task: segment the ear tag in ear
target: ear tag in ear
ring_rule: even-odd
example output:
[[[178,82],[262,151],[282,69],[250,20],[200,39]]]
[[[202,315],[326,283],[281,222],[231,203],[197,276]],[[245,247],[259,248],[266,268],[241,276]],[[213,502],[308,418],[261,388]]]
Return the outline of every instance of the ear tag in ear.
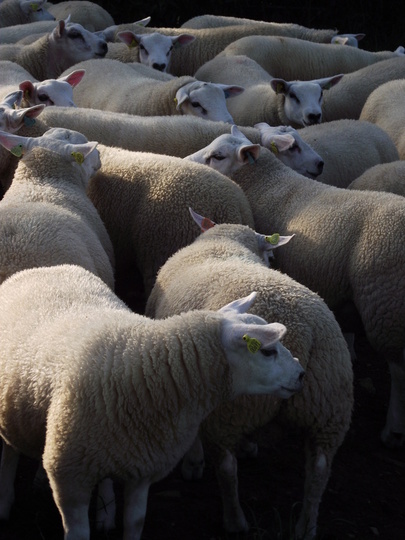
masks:
[[[12,148],[11,148],[10,152],[15,156],[17,157],[21,157],[23,154],[23,148],[22,144],[20,144],[16,146]]]
[[[283,85],[280,83],[278,83],[276,87],[276,94],[282,93],[283,89]]]
[[[29,99],[29,95],[30,95],[28,90],[27,88],[24,92],[24,99],[27,100]]]
[[[37,3],[32,3],[31,2],[30,7],[32,10],[32,11],[36,12],[37,11],[39,6],[38,5]]]
[[[209,229],[215,226],[215,223],[208,218],[204,217],[201,222],[201,231],[204,232]]]
[[[255,338],[251,338],[247,334],[243,335],[243,340],[247,343],[247,347],[250,353],[255,353],[259,350],[261,346],[261,342]]]
[[[175,97],[174,96],[174,101],[177,107],[178,101],[176,97]]]
[[[270,236],[265,236],[265,241],[273,245],[277,245],[279,241],[280,235],[277,233],[275,233]]]
[[[24,125],[28,127],[32,127],[36,122],[34,118],[29,118],[31,117],[24,116]]]
[[[78,152],[72,152],[71,154],[74,159],[78,164],[82,165],[82,164],[84,161],[84,157],[82,153]]]
[[[247,152],[247,154],[248,160],[250,164],[255,164],[256,162],[256,161],[253,156],[251,152]]]
[[[277,147],[274,141],[273,140],[270,144],[270,148],[271,152],[275,154],[276,156],[278,153],[279,152]]]
[[[135,39],[132,39],[132,40],[128,45],[129,48],[131,49],[137,46],[137,43]]]

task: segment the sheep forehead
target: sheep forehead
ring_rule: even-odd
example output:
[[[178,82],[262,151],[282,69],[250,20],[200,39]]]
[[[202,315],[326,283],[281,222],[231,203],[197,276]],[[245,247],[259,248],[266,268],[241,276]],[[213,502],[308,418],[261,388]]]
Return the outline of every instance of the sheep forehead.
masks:
[[[65,25],[65,32],[61,38],[65,48],[67,43],[71,48],[78,49],[87,49],[88,47],[95,48],[99,47],[103,43],[105,43],[105,40],[97,34],[86,29],[79,23],[70,23],[70,22]],[[73,31],[79,33],[82,37],[82,39],[71,39],[70,37]]]
[[[322,90],[321,86],[317,83],[309,81],[294,81],[290,86],[287,95],[291,94],[292,92],[301,100],[310,100],[314,99],[318,100],[322,94]]]
[[[73,103],[73,89],[71,85],[67,82],[54,79],[48,79],[37,83],[33,83],[36,90],[37,95],[46,94],[52,101],[56,105],[62,106],[67,105]]]
[[[66,128],[54,127],[46,131],[43,135],[43,137],[48,137],[62,141],[68,141],[73,144],[80,144],[88,142],[88,140],[82,133],[72,130]]]
[[[151,34],[143,34],[140,39],[140,43],[147,49],[149,54],[150,54],[152,50],[155,52],[160,52],[165,54],[171,49],[173,45],[173,41],[172,37],[168,36],[158,33],[153,33]]]

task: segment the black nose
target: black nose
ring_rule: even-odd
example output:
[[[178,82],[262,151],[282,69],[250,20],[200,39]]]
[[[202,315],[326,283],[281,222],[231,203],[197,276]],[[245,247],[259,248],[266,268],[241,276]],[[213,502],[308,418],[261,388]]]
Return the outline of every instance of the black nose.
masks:
[[[304,371],[300,373],[299,376],[299,381],[302,382],[302,379],[303,381],[305,375],[305,371]]]
[[[321,122],[321,113],[315,114],[313,113],[308,115],[308,119],[311,124],[316,124]]]
[[[324,164],[324,162],[322,161],[320,161],[317,166],[317,167],[319,174],[321,174],[323,170]]]
[[[104,54],[106,54],[108,50],[108,48],[107,41],[106,43],[105,41],[101,43],[101,47]]]
[[[163,72],[165,70],[166,66],[166,64],[162,63],[163,64],[153,63],[152,67],[154,67],[152,68]]]

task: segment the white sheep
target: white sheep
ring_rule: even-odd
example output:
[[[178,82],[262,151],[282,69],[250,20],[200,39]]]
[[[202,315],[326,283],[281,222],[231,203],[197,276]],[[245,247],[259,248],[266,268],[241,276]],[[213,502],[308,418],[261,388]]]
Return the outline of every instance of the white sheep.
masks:
[[[39,21],[31,23],[20,24],[4,27],[0,27],[0,44],[15,44],[23,40],[28,39],[35,34],[38,38],[45,34],[49,34],[57,25],[57,21]]]
[[[328,77],[332,74],[345,74],[383,60],[404,55],[396,52],[386,51],[373,52],[351,47],[336,47],[326,43],[317,43],[292,37],[253,35],[238,39],[226,46],[220,54],[225,56],[236,55],[245,55],[254,60],[274,77],[289,80],[308,80],[318,78]]]
[[[1,99],[0,106],[0,130],[14,133],[19,130],[24,123],[28,124],[31,122],[42,112],[44,105],[38,105],[22,109],[18,108],[20,106],[23,96],[22,90],[17,90],[5,96]]]
[[[227,176],[229,176],[241,167],[250,162],[255,162],[258,158],[260,151],[260,144],[254,144],[238,129],[236,125],[231,125],[231,134],[223,134],[218,137],[208,145],[200,150],[183,158],[192,161],[204,164]],[[286,146],[290,147],[295,142],[289,138],[286,142]]]
[[[191,33],[197,38],[186,46],[174,50],[171,58],[170,71],[173,75],[179,76],[186,75],[194,75],[198,68],[221,52],[226,46],[242,37],[255,34],[260,35],[276,35],[293,36],[299,39],[325,43],[330,45],[330,39],[336,34],[336,30],[310,29],[294,24],[282,24],[272,23],[266,24],[259,23],[246,25],[237,25],[221,28],[212,28],[196,29]],[[171,36],[179,35],[184,33],[184,28],[140,27],[133,23],[116,25],[113,32],[115,36],[122,31],[132,31],[138,34],[147,34],[155,32]],[[138,53],[134,48],[130,49],[123,43],[110,43],[107,57],[127,62],[137,61]],[[308,77],[297,77],[293,76],[285,79],[300,78],[304,79]],[[333,73],[339,73],[341,70],[333,70]],[[326,76],[331,76],[329,72]]]
[[[75,69],[83,69],[87,72],[80,85],[73,89],[74,103],[80,107],[87,107],[139,115],[158,115],[189,114],[208,119],[233,123],[233,120],[227,109],[226,100],[243,91],[242,87],[234,85],[211,84],[199,81],[193,77],[172,77],[167,81],[169,74],[162,72],[163,80],[158,80],[160,71],[152,68],[147,68],[152,72],[152,76],[147,76],[145,72],[146,66],[142,65],[141,72],[136,72],[137,66],[130,66],[117,60],[107,59],[83,61],[74,65]],[[103,85],[99,84],[100,69],[103,73]]]
[[[107,42],[95,34],[85,29],[80,25],[75,23],[67,23],[61,19],[52,32],[38,39],[34,43],[25,46],[16,44],[0,46],[0,59],[13,61],[25,68],[30,74],[38,80],[43,80],[51,78],[57,78],[66,70],[80,61],[92,58],[103,58],[107,51]]]
[[[55,20],[55,17],[48,11],[44,7],[46,0],[37,0],[33,2],[30,0],[3,0],[0,4],[0,27],[5,27],[13,25],[23,24],[38,21]]]
[[[380,127],[389,135],[396,145],[400,159],[405,159],[405,132],[404,128],[405,116],[404,98],[405,92],[405,79],[398,79],[386,82],[377,87],[369,96],[366,101],[360,115],[360,119],[373,123]]]
[[[405,196],[405,161],[400,160],[387,163],[376,165],[368,169],[361,175],[350,183],[347,187],[349,189],[362,190],[383,191],[403,196]]]
[[[287,328],[276,322],[268,324],[260,317],[247,313],[257,293],[222,306],[219,311],[194,311],[160,321],[134,314],[97,276],[75,264],[21,271],[0,286],[0,355],[6,362],[1,368],[3,373],[0,384],[0,434],[3,440],[2,466],[0,472],[0,517],[7,520],[14,497],[14,480],[19,453],[42,459],[63,524],[66,540],[91,539],[88,512],[93,488],[106,477],[114,476],[125,482],[124,539],[140,540],[145,518],[149,486],[166,476],[175,466],[196,437],[201,421],[217,406],[242,394],[272,394],[287,398],[302,388],[303,367],[280,342]]]
[[[244,55],[226,56],[219,55],[206,63],[197,70],[195,77],[200,80],[228,84],[238,84],[245,88],[244,92],[235,98],[228,106],[230,113],[237,125],[252,125],[262,121],[274,126],[279,125],[290,125],[294,127],[300,127],[322,122],[322,107],[324,90],[328,90],[339,82],[344,75],[337,75],[320,79],[287,81],[283,79],[274,77],[260,66],[256,61]]]
[[[114,24],[114,19],[106,9],[94,2],[83,0],[69,0],[56,3],[47,2],[47,10],[54,16],[56,20],[66,19],[70,15],[70,22],[81,24],[83,27],[92,32],[101,31]]]
[[[365,67],[344,75],[338,86],[331,88],[324,96],[323,107],[322,105],[324,122],[346,118],[353,119],[359,119],[363,108],[368,97],[377,87],[392,79],[401,79],[405,77],[405,63],[403,58],[398,56],[393,58],[387,59]]]
[[[170,71],[170,59],[174,48],[184,46],[194,41],[195,37],[186,33],[175,36],[169,36],[156,32],[149,34],[136,34],[131,31],[124,31],[117,34],[117,38],[131,48],[136,47],[139,54],[137,61],[160,71],[166,72]]]
[[[213,28],[239,25],[254,24],[252,25],[262,24],[277,27],[278,23],[238,17],[205,14],[193,17],[184,22],[181,26],[181,28],[191,28],[195,29],[206,28]],[[281,23],[280,26],[287,26],[289,25],[293,27],[298,26],[290,23]]]
[[[87,193],[99,213],[114,246],[116,269],[116,293],[137,311],[144,310],[144,303],[152,288],[159,268],[177,250],[195,239],[197,232],[189,216],[188,207],[197,205],[216,220],[253,226],[253,219],[250,207],[241,189],[229,178],[206,166],[174,157],[108,147],[98,144],[102,166],[90,181]]]
[[[363,33],[347,33],[343,34],[337,34],[336,36],[332,37],[331,42],[332,44],[345,45],[354,47],[358,48],[359,40],[360,42],[363,38],[364,40],[365,34]]]
[[[380,437],[386,445],[395,446],[403,445],[405,440],[405,358],[404,354],[405,338],[405,305],[402,300],[405,289],[405,251],[403,245],[403,238],[405,234],[405,202],[402,197],[386,193],[340,189],[305,178],[286,167],[267,150],[263,149],[255,165],[242,168],[231,176],[242,188],[251,206],[255,221],[255,229],[262,234],[270,230],[297,235],[286,250],[277,250],[275,258],[279,269],[316,292],[323,298],[332,310],[348,302],[353,302],[361,318],[368,341],[381,357],[387,360],[391,375],[391,395],[385,426]]]
[[[323,170],[316,180],[323,183],[343,188],[371,167],[378,164],[391,162],[399,159],[398,152],[393,141],[381,127],[366,121],[342,119],[302,128],[298,130],[303,140],[321,156],[324,162]]]
[[[188,310],[206,308],[214,309],[218,305],[254,286],[259,294],[250,311],[269,320],[281,321],[294,331],[288,333],[282,342],[292,351],[299,351],[300,361],[306,371],[303,392],[284,403],[269,397],[242,397],[215,410],[202,424],[200,433],[214,464],[223,502],[223,522],[226,530],[234,532],[246,530],[248,525],[238,499],[236,450],[242,439],[276,418],[294,430],[302,429],[306,448],[305,468],[306,472],[303,508],[297,527],[297,537],[313,538],[316,533],[318,508],[329,477],[335,453],[343,441],[350,424],[353,401],[352,368],[347,347],[339,327],[333,315],[318,295],[281,272],[266,267],[261,253],[266,244],[262,236],[246,226],[222,224],[208,229],[190,245],[176,252],[161,268],[146,307],[146,314],[159,319]],[[184,459],[182,468],[186,478],[199,477],[201,473],[201,463],[190,451]],[[283,249],[288,250],[293,240]]]
[[[73,87],[79,84],[84,75],[84,70],[74,70],[64,77],[60,77],[57,79],[48,79],[41,81],[36,80],[30,73],[21,66],[13,62],[7,61],[0,61],[0,68],[4,82],[0,86],[0,98],[14,90],[20,89],[23,93],[23,98],[20,104],[21,107],[29,107],[34,105],[43,104],[46,106],[75,106],[73,99]]]
[[[258,129],[261,135],[261,145],[271,150],[280,161],[297,172],[309,178],[315,179],[321,175],[324,167],[324,160],[311,146],[304,141],[299,132],[299,131],[290,126],[269,126],[266,122],[256,123],[254,127]],[[285,135],[293,137],[294,141],[293,144],[287,147],[281,147],[279,143],[280,137]]]
[[[58,264],[79,264],[98,275],[112,288],[114,287],[114,255],[111,241],[101,219],[86,193],[86,189],[90,179],[101,165],[98,151],[94,142],[89,143],[82,134],[60,128],[53,128],[40,137],[28,138],[0,131],[0,144],[13,154],[21,157],[12,182],[1,203],[0,214],[0,283],[13,273],[25,268]]]

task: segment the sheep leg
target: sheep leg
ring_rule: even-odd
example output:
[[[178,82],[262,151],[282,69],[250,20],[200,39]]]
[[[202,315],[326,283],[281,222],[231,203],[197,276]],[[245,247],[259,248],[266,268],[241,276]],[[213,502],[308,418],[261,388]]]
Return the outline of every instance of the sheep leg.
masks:
[[[200,480],[202,477],[205,464],[204,459],[204,454],[203,447],[201,442],[200,437],[197,437],[192,445],[188,451],[185,455],[183,459],[181,467],[181,471],[183,479],[188,481],[195,480]]]
[[[52,490],[55,503],[61,515],[64,529],[64,540],[90,540],[90,528],[88,514],[90,501],[92,493],[92,489],[87,486],[82,486],[76,483],[69,483],[69,479],[64,479],[60,482],[51,474],[48,469],[47,473]]]
[[[306,461],[306,470],[304,494],[303,507],[295,530],[297,539],[312,540],[316,535],[316,530],[319,507],[322,496],[325,490],[330,473],[330,464],[331,460],[320,446],[307,440],[305,447]]]
[[[14,502],[15,495],[14,484],[19,458],[19,454],[3,440],[0,470],[0,519],[8,520],[11,508]]]
[[[142,481],[136,480],[138,481],[127,481],[125,484],[124,509],[124,531],[123,540],[140,540],[144,524],[147,506],[147,502],[150,483],[146,480]]]
[[[386,446],[392,448],[403,446],[405,442],[405,352],[404,350],[401,361],[388,361],[391,378],[391,387],[389,405],[385,426],[381,434],[381,439]]]
[[[239,502],[238,490],[237,461],[236,457],[227,449],[225,455],[216,468],[216,472],[222,499],[223,507],[223,523],[224,527],[227,532],[237,532],[248,531],[249,526]]]
[[[115,528],[115,520],[116,510],[114,489],[112,479],[107,478],[99,483],[97,493],[96,516],[97,531],[108,531]]]

